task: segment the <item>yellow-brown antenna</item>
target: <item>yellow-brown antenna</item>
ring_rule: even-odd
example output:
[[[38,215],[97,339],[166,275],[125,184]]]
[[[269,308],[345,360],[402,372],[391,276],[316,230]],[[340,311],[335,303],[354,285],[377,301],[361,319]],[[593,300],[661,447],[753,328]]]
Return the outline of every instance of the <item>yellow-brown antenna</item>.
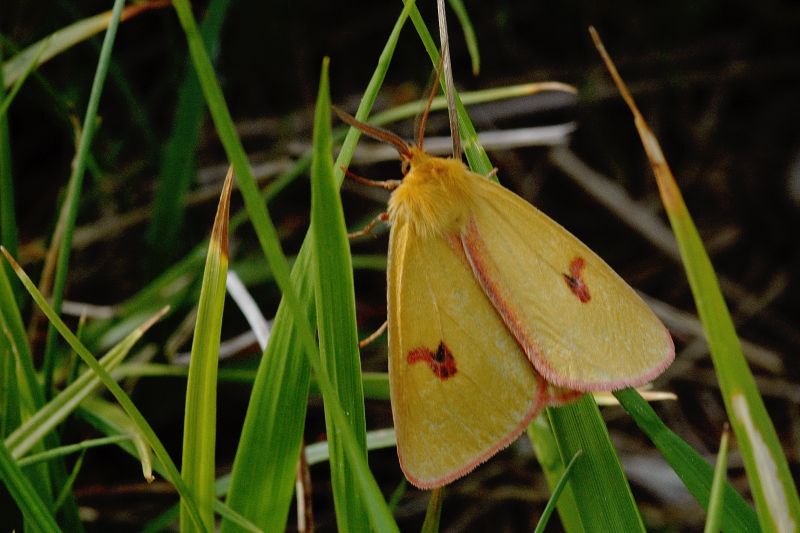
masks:
[[[364,123],[337,107],[331,106],[334,111],[342,121],[370,136],[377,140],[383,141],[392,144],[398,151],[403,159],[409,160],[413,157],[409,144],[399,136],[387,130]]]
[[[424,140],[424,134],[427,121],[431,108],[433,100],[438,90],[440,82],[440,75],[442,63],[442,58],[440,57],[438,68],[434,72],[430,84],[430,88],[428,98],[418,123],[417,140],[417,145],[420,150],[423,150]]]

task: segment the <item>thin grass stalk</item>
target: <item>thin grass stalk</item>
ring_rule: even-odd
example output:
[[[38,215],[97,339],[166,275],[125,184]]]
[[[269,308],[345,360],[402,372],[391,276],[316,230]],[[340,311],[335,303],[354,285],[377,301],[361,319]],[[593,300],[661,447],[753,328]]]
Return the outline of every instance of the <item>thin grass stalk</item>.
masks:
[[[110,20],[101,50],[97,68],[95,72],[89,99],[80,134],[76,155],[73,161],[72,172],[69,180],[68,191],[62,207],[59,224],[64,229],[59,247],[58,260],[54,284],[51,295],[53,309],[60,314],[69,266],[69,260],[72,244],[72,237],[78,210],[88,154],[96,128],[97,113],[110,62],[110,58],[124,5],[124,0],[115,0]],[[46,397],[51,397],[53,375],[56,363],[55,355],[57,332],[51,323],[48,328],[43,360],[44,389]]]

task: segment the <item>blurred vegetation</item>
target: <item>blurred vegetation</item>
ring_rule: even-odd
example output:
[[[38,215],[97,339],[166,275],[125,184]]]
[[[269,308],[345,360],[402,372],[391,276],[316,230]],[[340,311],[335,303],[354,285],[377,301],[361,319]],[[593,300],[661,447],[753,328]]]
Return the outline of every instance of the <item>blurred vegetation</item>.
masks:
[[[800,375],[791,358],[800,346],[797,227],[800,222],[800,68],[800,7],[790,2],[697,2],[600,4],[592,2],[465,2],[481,52],[481,73],[474,77],[460,26],[450,17],[454,76],[459,89],[471,90],[556,79],[579,87],[578,101],[543,96],[478,106],[471,113],[478,132],[576,121],[569,147],[582,161],[623,188],[638,205],[663,220],[654,180],[628,115],[588,38],[586,27],[597,26],[664,149],[715,266],[746,352],[762,354],[753,370],[796,480],[800,471]],[[192,75],[185,37],[172,8],[147,11],[121,23],[101,104],[78,212],[65,300],[116,307],[170,271],[181,268],[183,258],[208,238],[227,162]],[[310,148],[321,59],[329,55],[332,101],[352,112],[360,99],[402,5],[398,2],[212,1],[193,4],[228,104],[253,165],[264,165],[269,181]],[[502,180],[586,242],[638,290],[685,313],[667,323],[676,339],[679,360],[656,384],[678,394],[678,401],[655,406],[668,426],[709,458],[716,452],[726,415],[704,342],[691,318],[695,311],[683,269],[677,260],[570,180],[559,148],[537,146],[490,152]],[[30,75],[8,111],[8,134],[19,247],[17,257],[35,281],[40,277],[70,175],[77,129],[85,113],[103,34],[58,55]],[[441,515],[442,530],[529,530],[547,504],[548,491],[525,439],[448,490]],[[78,505],[95,513],[86,526],[88,530],[132,529],[175,503],[176,495],[168,484],[145,485],[137,462],[110,446],[88,452],[74,488]],[[602,410],[649,530],[699,530],[706,516],[620,408]],[[71,23],[110,9],[110,3],[60,0],[33,9],[28,1],[4,0],[0,26],[3,59]],[[122,383],[175,458],[181,448],[185,378],[134,378]],[[404,29],[375,110],[382,110],[423,96],[432,68],[410,25]],[[385,320],[385,273],[379,268],[358,268],[374,254],[386,254],[385,237],[353,243],[358,332],[365,337]],[[269,318],[274,315],[280,295],[263,261],[252,229],[246,223],[231,235],[232,264]],[[286,254],[296,255],[310,222],[310,188],[307,171],[268,203]],[[163,362],[191,349],[191,334],[180,336],[199,292],[199,266],[173,304],[178,311],[147,334],[155,362]],[[219,388],[217,470],[228,473],[237,447],[250,386],[224,381]],[[174,232],[170,238],[154,230],[158,178],[170,167],[186,181],[172,193],[185,197],[186,214],[162,222]],[[344,213],[349,226],[358,227],[383,208],[382,197],[345,182]],[[315,519],[319,530],[335,529],[328,466],[319,464],[311,469]],[[394,450],[370,452],[370,465],[385,495],[394,490],[401,478]],[[422,523],[428,496],[410,489],[395,512],[401,527],[417,529]],[[23,312],[37,359],[44,351],[47,325],[26,302]],[[314,394],[309,403],[306,443],[317,441],[326,430],[320,399]],[[385,371],[386,344],[381,339],[361,352],[364,371]],[[388,402],[367,400],[366,420],[369,429],[392,425]],[[352,169],[371,178],[399,178],[396,161],[366,166],[355,159]],[[728,458],[730,482],[748,498],[742,461],[733,444]],[[226,366],[240,370],[255,369],[261,351],[253,341]],[[88,325],[86,342],[95,354],[123,336],[108,329],[94,332]],[[232,306],[222,322],[223,341],[241,333],[248,325]],[[61,434],[68,441],[93,436],[88,423],[72,420]],[[428,135],[447,135],[446,117],[432,116]],[[430,26],[436,18],[433,2],[421,2],[419,7]],[[410,138],[414,129],[410,119],[391,128]],[[231,210],[243,207],[235,192]],[[67,348],[59,342],[60,357],[67,358]],[[123,313],[126,307],[100,308]]]

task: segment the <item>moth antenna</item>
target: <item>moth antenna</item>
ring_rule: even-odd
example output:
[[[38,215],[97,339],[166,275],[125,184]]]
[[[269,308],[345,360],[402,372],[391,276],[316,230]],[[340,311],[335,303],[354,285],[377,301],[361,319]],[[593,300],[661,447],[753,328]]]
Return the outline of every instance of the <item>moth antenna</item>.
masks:
[[[332,105],[332,108],[341,120],[351,126],[356,128],[374,139],[392,144],[398,151],[403,159],[409,160],[412,159],[412,154],[408,143],[397,135],[387,130],[364,123],[337,107]]]
[[[424,134],[428,118],[432,105],[433,100],[438,90],[438,86],[440,82],[440,74],[442,66],[443,56],[439,60],[438,66],[433,73],[428,98],[422,114],[419,120],[417,135],[417,145],[420,150],[423,150],[424,138]]]

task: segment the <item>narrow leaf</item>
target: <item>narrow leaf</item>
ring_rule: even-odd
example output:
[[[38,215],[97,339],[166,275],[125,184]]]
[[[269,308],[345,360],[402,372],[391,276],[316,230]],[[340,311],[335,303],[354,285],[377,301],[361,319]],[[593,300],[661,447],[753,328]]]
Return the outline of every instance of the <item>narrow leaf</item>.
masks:
[[[706,524],[704,528],[704,533],[717,533],[721,527],[721,518],[725,493],[724,488],[727,476],[727,462],[729,431],[727,425],[723,431],[711,491]]]
[[[653,443],[700,505],[707,509],[712,484],[713,470],[706,460],[701,456],[687,443],[667,427],[648,403],[634,389],[625,389],[614,393],[621,405]],[[759,530],[758,517],[754,511],[730,485],[726,483],[722,518],[722,529],[727,532],[746,532]]]
[[[124,6],[124,0],[115,0],[108,27],[103,43],[78,141],[77,151],[73,163],[66,196],[61,209],[57,226],[61,236],[59,244],[56,272],[51,296],[53,309],[60,314],[68,271],[69,259],[72,247],[72,239],[89,152],[97,123],[97,114],[110,63],[111,54]],[[56,365],[55,356],[57,333],[52,323],[48,327],[43,362],[45,396],[50,398],[54,370]]]
[[[317,320],[319,333],[320,354],[362,456],[366,459],[366,427],[355,309],[355,300],[352,263],[342,207],[333,173],[328,64],[327,58],[323,65],[317,102],[314,126],[314,153],[311,169],[312,193],[311,230],[312,236]],[[325,409],[326,424],[331,454],[331,473],[337,525],[340,531],[352,530],[356,531],[369,529],[368,514],[358,493],[351,489],[357,482],[353,467],[348,459],[340,436],[342,428],[338,428],[326,402]]]
[[[591,395],[585,395],[577,401],[564,406],[548,409],[548,414],[564,464],[580,450],[583,454],[574,469],[570,482],[585,531],[644,531],[644,526],[635,504],[630,488],[597,407]]]
[[[172,132],[164,147],[155,194],[152,205],[152,216],[146,237],[151,250],[150,256],[155,261],[165,262],[173,258],[184,219],[185,207],[185,196],[196,173],[196,154],[201,130],[205,117],[205,103],[196,73],[189,63],[187,64],[183,80],[178,90],[177,103]],[[213,0],[208,6],[200,29],[207,52],[213,57],[218,46],[219,37],[231,0]]]
[[[706,333],[712,359],[728,415],[736,437],[756,504],[760,523],[764,531],[793,531],[800,527],[800,498],[780,442],[745,358],[731,317],[709,257],[658,141],[642,115],[594,29],[590,28],[591,35],[626,103],[634,116],[634,121],[657,182],[662,201],[674,231],[698,312]]]
[[[421,531],[421,533],[438,533],[440,525],[441,514],[444,498],[444,487],[440,487],[431,491],[431,496],[427,508],[426,513]]]
[[[215,461],[217,385],[218,356],[226,288],[228,261],[228,229],[230,198],[233,182],[233,169],[231,166],[225,179],[212,231],[199,300],[187,382],[181,475],[194,495],[206,530],[210,531],[214,529],[213,503],[215,499]],[[181,531],[193,531],[190,520],[189,507],[182,500],[181,509]]]
[[[564,469],[562,474],[555,487],[553,487],[551,496],[533,533],[543,533],[556,506],[563,492],[567,487],[567,483],[575,465],[582,452],[578,450]]]

